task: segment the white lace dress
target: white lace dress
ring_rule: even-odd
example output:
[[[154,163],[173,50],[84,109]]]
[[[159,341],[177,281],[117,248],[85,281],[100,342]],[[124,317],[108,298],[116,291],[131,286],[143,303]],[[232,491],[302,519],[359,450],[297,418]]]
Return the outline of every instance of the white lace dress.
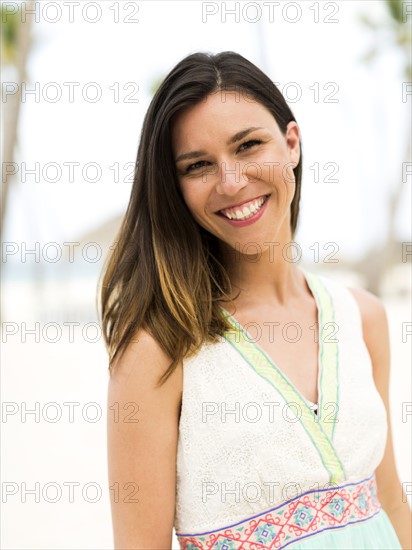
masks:
[[[299,549],[402,549],[389,518],[381,507],[377,491],[375,472],[383,457],[387,435],[387,419],[384,404],[374,384],[370,357],[363,339],[360,310],[350,290],[328,277],[312,273],[301,267],[317,305],[319,329],[318,400],[316,405],[307,401],[244,328],[224,310],[234,328],[215,344],[206,343],[197,355],[184,361],[183,393],[178,442],[175,528],[181,549],[257,550],[290,548]]]

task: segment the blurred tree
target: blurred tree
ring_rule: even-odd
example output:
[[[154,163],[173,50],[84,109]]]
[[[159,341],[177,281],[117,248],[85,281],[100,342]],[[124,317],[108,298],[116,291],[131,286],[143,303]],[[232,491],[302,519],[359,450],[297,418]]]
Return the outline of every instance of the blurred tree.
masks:
[[[359,21],[375,33],[376,38],[387,38],[386,44],[384,40],[376,41],[367,53],[361,58],[364,62],[369,64],[376,59],[379,53],[391,43],[404,56],[404,76],[409,83],[412,79],[411,50],[411,38],[412,28],[408,20],[407,11],[406,7],[407,3],[405,0],[385,0],[383,2],[387,16],[383,22],[372,19],[369,14],[360,14]]]
[[[3,136],[2,151],[2,182],[1,205],[1,228],[3,232],[5,215],[7,207],[8,192],[11,178],[4,170],[6,163],[14,163],[14,154],[18,139],[17,133],[21,101],[21,83],[27,81],[26,67],[28,55],[32,44],[30,33],[33,16],[27,15],[23,23],[22,16],[22,9],[17,2],[11,4],[17,11],[9,13],[10,4],[0,3],[1,25],[1,59],[2,71],[6,66],[13,67],[16,77],[12,84],[17,84],[18,88],[17,93],[8,95],[3,101],[3,82],[1,92],[3,119],[3,125],[2,132]],[[29,12],[34,9],[35,1],[30,0],[25,3],[25,9]]]
[[[153,97],[163,81],[166,75],[162,75],[162,76],[159,75],[158,77],[154,78],[151,82],[149,86],[149,92],[151,95]]]
[[[1,4],[0,8],[1,18],[1,55],[3,62],[10,64],[14,64],[16,60],[16,54],[17,32],[20,15],[19,11],[12,13],[7,13],[4,4]]]
[[[378,58],[379,54],[391,46],[396,49],[403,59],[402,73],[403,83],[411,85],[412,75],[411,53],[412,35],[412,28],[407,16],[407,2],[403,0],[384,0],[384,18],[380,21],[367,14],[359,15],[359,21],[374,34],[374,44],[360,60],[366,64],[370,64]],[[387,271],[402,261],[402,243],[396,238],[396,215],[399,210],[402,199],[404,184],[402,180],[402,168],[393,171],[397,180],[391,187],[388,200],[388,228],[386,234],[386,240],[380,245],[370,251],[353,267],[365,276],[367,289],[375,294],[380,294],[382,281]],[[411,135],[409,131],[405,143],[405,151],[403,162],[411,161]],[[400,90],[399,97],[401,102],[402,89]]]

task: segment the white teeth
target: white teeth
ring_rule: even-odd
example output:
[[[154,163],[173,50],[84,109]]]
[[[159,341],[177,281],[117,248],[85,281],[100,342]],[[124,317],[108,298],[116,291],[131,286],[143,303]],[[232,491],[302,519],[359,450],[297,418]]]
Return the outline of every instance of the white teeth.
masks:
[[[244,220],[249,218],[253,216],[261,207],[268,197],[266,196],[253,202],[246,206],[241,209],[237,209],[236,211],[229,209],[220,212],[225,216],[230,219]]]

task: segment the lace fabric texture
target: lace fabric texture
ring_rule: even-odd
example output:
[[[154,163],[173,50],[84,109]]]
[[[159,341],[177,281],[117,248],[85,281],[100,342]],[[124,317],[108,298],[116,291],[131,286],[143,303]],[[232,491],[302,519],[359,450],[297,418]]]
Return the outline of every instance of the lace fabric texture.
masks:
[[[362,323],[359,308],[351,292],[344,286],[327,277],[307,272],[303,270],[317,302],[321,322],[333,319],[337,330],[334,352],[324,354],[322,381],[323,397],[315,414],[310,402],[303,403],[298,395],[258,350],[224,337],[217,343],[205,343],[197,355],[184,361],[183,395],[178,439],[175,527],[182,548],[225,548],[187,541],[186,535],[192,536],[225,529],[234,524],[247,521],[311,491],[321,491],[372,478],[383,457],[387,435],[387,421],[385,407],[373,381],[371,360],[362,335]],[[259,549],[280,547],[257,543]],[[335,396],[331,403],[327,396]],[[227,549],[241,547],[228,545]]]

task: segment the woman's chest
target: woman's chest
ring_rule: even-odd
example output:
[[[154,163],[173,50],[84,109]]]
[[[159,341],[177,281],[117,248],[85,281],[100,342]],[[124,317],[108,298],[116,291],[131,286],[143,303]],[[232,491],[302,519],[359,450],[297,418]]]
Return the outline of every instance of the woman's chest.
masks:
[[[254,477],[265,480],[270,479],[296,480],[304,486],[308,479],[321,480],[337,483],[370,473],[380,463],[386,440],[386,431],[384,407],[371,379],[367,356],[354,344],[352,348],[345,346],[338,354],[339,364],[333,378],[324,373],[323,381],[330,385],[331,392],[323,387],[318,418],[286,379],[281,376],[275,378],[271,377],[272,367],[265,371],[264,362],[224,340],[185,367],[184,389],[180,429],[181,447],[185,463],[212,478],[231,479]],[[334,364],[323,363],[326,370]]]
[[[245,332],[245,338],[252,344],[249,348],[249,354],[254,356],[265,355],[269,363],[278,370],[305,400],[317,403],[319,398],[320,362],[322,347],[319,341],[319,327],[316,306],[294,314],[288,314],[264,310],[251,317],[250,313],[237,313],[236,320]],[[238,338],[234,340],[236,348],[242,353],[244,346]]]

